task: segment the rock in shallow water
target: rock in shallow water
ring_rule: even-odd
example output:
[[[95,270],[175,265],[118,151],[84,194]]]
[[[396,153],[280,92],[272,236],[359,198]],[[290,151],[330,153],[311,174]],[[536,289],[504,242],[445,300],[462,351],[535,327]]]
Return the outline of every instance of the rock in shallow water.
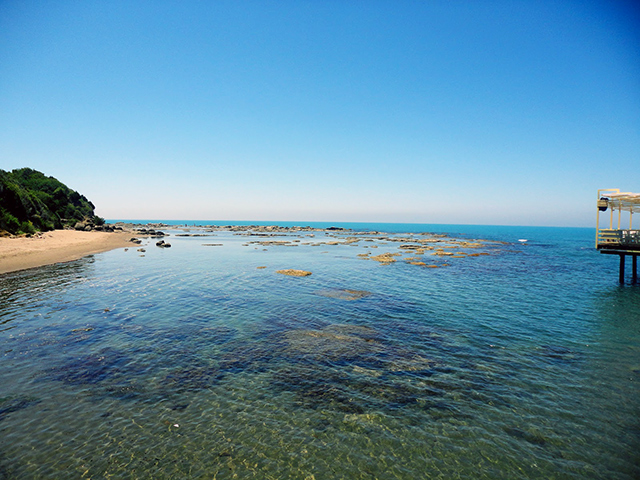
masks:
[[[302,270],[294,269],[285,269],[283,270],[279,270],[275,272],[277,273],[290,276],[294,276],[299,277],[308,276],[312,274],[312,272]]]
[[[365,291],[345,289],[330,289],[326,290],[323,290],[316,292],[319,295],[331,298],[335,298],[343,300],[351,301],[360,299],[365,297],[371,295],[371,292]]]
[[[326,362],[344,361],[364,357],[369,357],[382,351],[382,346],[374,340],[375,330],[366,327],[347,325],[332,325],[321,330],[310,330],[296,329],[284,333],[284,344],[281,351],[287,357],[301,357]]]
[[[396,262],[396,259],[392,257],[401,256],[401,254],[397,253],[391,253],[387,252],[389,253],[385,253],[375,256],[368,257],[372,260],[378,261],[382,264],[387,264]]]

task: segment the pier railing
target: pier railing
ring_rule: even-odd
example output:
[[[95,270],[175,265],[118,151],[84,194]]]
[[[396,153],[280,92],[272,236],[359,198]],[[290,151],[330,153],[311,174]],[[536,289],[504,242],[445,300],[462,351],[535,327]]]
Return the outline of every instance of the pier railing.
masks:
[[[621,249],[627,248],[631,250],[640,250],[640,230],[597,229],[597,248],[600,249],[604,248]]]

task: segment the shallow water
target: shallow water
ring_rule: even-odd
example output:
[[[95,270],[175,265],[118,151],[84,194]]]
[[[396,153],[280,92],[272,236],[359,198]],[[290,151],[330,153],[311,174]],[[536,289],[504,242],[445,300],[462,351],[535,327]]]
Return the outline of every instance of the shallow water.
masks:
[[[157,248],[149,239],[145,252],[117,250],[68,263],[0,276],[0,479],[117,478],[352,478],[356,479],[473,478],[640,478],[640,286],[617,284],[617,261],[593,250],[593,230],[472,226],[356,225],[360,228],[399,233],[430,231],[491,240],[474,249],[451,249],[484,255],[455,258],[405,253],[388,266],[357,255],[399,252],[399,242],[380,240],[334,245],[313,245],[325,241],[343,241],[348,235],[302,234],[263,238],[216,231],[205,237],[177,237],[183,230],[171,230],[170,249]],[[309,270],[314,274],[300,279],[275,273],[288,268]],[[299,239],[298,246],[265,246],[248,242]],[[411,265],[403,259],[411,256],[440,268]]]

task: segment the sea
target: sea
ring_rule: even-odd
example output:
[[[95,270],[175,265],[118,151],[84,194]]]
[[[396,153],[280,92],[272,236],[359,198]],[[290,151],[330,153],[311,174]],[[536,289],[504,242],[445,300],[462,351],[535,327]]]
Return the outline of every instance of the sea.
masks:
[[[141,243],[65,263],[0,275],[0,479],[640,479],[640,285],[631,283],[631,266],[622,285],[618,278],[619,257],[599,254],[594,246],[595,229],[581,228],[406,224],[163,221],[165,247],[155,246],[159,239],[139,236]],[[305,277],[278,273],[290,269],[307,272]],[[265,229],[269,224],[310,229]],[[241,229],[219,228],[226,225],[255,225]]]

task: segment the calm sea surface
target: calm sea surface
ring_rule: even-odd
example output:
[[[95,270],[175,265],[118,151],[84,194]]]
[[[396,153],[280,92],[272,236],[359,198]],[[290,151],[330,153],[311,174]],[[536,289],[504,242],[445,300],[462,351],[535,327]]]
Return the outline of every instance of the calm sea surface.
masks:
[[[156,239],[72,262],[0,276],[0,479],[182,479],[380,479],[453,478],[640,479],[640,285],[618,285],[618,260],[595,252],[593,229],[438,225],[352,224],[353,229],[387,233],[294,232],[268,237],[192,227],[166,229],[171,248],[156,248]],[[287,268],[310,270],[310,277],[290,277],[275,272]],[[381,262],[371,258],[386,253],[395,261]],[[416,235],[421,232],[447,233],[448,237]]]

